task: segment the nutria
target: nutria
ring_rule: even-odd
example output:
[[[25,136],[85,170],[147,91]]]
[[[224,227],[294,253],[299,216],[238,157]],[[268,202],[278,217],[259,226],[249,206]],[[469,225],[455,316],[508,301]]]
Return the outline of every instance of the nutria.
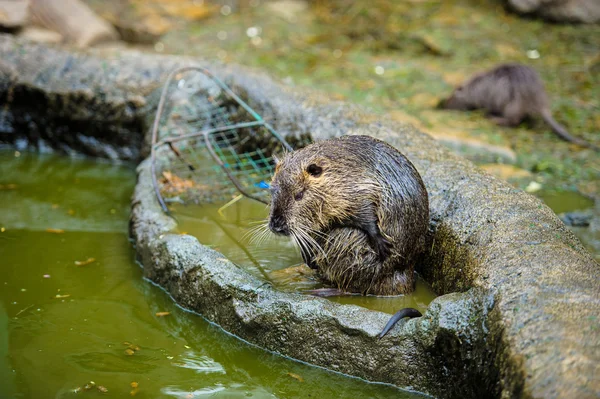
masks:
[[[429,219],[428,195],[420,176],[409,160],[389,144],[371,137],[351,135],[314,143],[288,154],[277,163],[271,186],[272,196],[268,227],[277,234],[291,236],[299,245],[304,260],[310,267],[318,269],[322,277],[342,291],[379,295],[407,294],[414,290],[414,262],[424,248]]]
[[[564,127],[554,120],[551,114],[548,99],[541,80],[536,71],[527,66],[519,64],[503,64],[491,70],[475,75],[465,83],[454,90],[451,96],[440,103],[440,107],[448,109],[465,110],[483,109],[488,113],[493,121],[502,126],[517,127],[525,118],[540,116],[560,138],[581,146],[600,150],[600,148],[568,133]]]

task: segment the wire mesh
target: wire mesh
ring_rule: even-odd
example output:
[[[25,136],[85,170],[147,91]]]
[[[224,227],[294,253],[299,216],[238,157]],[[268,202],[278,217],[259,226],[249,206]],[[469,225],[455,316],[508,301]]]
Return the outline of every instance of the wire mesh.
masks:
[[[269,182],[274,170],[273,154],[291,149],[288,143],[235,93],[206,69],[195,67],[175,69],[169,76],[163,89],[153,128],[151,156],[153,181],[157,197],[164,211],[168,212],[166,202],[172,201],[201,203],[228,200],[240,193],[267,204]]]

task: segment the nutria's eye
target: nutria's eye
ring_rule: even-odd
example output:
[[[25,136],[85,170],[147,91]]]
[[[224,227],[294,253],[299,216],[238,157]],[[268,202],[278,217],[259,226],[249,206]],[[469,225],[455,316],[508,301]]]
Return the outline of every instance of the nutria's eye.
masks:
[[[299,192],[294,196],[294,198],[296,201],[300,201],[303,197],[304,194],[304,190]]]
[[[315,164],[312,164],[307,167],[307,171],[310,175],[314,177],[318,177],[320,176],[322,172],[322,168]]]

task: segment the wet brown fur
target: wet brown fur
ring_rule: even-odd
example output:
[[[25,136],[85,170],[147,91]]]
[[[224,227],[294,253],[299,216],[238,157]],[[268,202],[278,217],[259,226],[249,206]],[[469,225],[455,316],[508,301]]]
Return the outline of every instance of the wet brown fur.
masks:
[[[454,90],[451,96],[440,103],[441,107],[446,109],[467,110],[482,109],[486,111],[493,121],[502,126],[516,127],[526,118],[541,117],[561,139],[583,146],[599,150],[600,148],[572,135],[552,117],[547,96],[541,80],[536,71],[527,66],[519,64],[502,64],[488,71],[475,75],[465,83]]]
[[[280,230],[292,236],[300,246],[304,260],[310,266],[318,269],[322,278],[343,291],[380,295],[392,295],[410,293],[414,288],[413,270],[416,259],[424,247],[429,218],[428,196],[422,180],[413,165],[395,148],[382,141],[366,136],[346,136],[339,138],[318,142],[288,154],[280,161],[272,182],[272,196],[270,226],[273,231]],[[323,171],[317,177],[309,172],[315,165]],[[384,245],[383,249],[374,244]]]

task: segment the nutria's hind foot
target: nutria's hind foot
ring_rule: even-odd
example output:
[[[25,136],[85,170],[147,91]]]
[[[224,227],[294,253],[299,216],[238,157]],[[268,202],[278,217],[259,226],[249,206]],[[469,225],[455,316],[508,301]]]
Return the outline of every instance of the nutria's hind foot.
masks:
[[[390,319],[379,335],[379,339],[381,339],[394,327],[397,322],[406,317],[412,318],[416,317],[420,317],[422,316],[421,312],[416,309],[412,308],[404,308],[395,313]]]
[[[504,117],[500,116],[489,116],[489,119],[493,122],[499,126],[508,127],[517,127],[520,123],[520,121],[516,121],[509,118]]]

